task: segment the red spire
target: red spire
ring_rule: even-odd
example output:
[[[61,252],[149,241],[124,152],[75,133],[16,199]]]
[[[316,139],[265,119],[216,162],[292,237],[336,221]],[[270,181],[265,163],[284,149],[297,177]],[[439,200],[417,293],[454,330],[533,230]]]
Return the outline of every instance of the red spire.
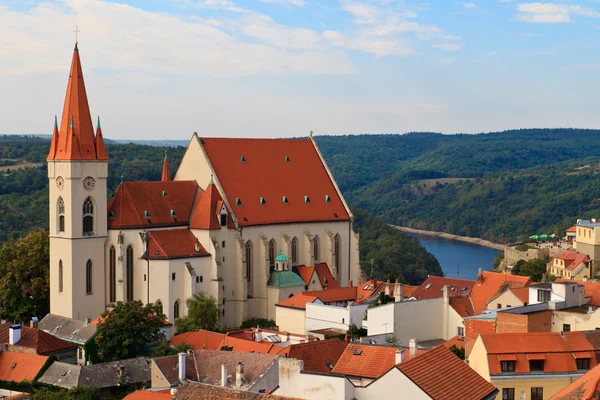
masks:
[[[59,140],[59,134],[56,114],[55,116],[55,121],[50,148],[49,153],[47,157],[48,160],[54,159],[56,152],[57,145]]]
[[[108,159],[105,152],[103,143],[101,144],[103,153],[97,154],[96,148],[99,142],[103,142],[102,135],[99,139],[94,136],[93,127],[83,77],[82,69],[77,44],[76,46],[73,55],[68,84],[60,127],[60,133],[56,150],[53,159],[62,160],[85,160]]]
[[[165,151],[165,158],[164,158],[162,174],[161,181],[169,181],[171,180],[170,175],[169,165],[168,162],[167,154]]]
[[[97,129],[96,134],[96,147],[97,159],[100,160],[107,160],[109,159],[107,154],[106,151],[103,138],[102,131],[100,124],[100,119],[98,115]]]

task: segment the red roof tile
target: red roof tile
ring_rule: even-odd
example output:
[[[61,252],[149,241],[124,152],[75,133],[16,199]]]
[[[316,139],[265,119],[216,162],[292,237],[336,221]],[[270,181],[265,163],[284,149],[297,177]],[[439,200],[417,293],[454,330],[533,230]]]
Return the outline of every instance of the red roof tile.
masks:
[[[450,297],[449,302],[450,306],[462,317],[467,317],[475,315],[473,307],[471,300],[468,296],[453,296],[455,297]]]
[[[320,263],[315,265],[315,269],[320,282],[323,288],[332,289],[339,288],[338,283],[332,275],[327,263]]]
[[[563,389],[552,397],[551,400],[585,400],[600,399],[600,364],[590,370],[582,376]]]
[[[170,343],[175,346],[185,343],[192,347],[195,350],[215,350],[219,349],[221,343],[225,336],[225,334],[204,330],[200,330],[196,332],[188,332],[177,335],[173,337]]]
[[[443,345],[448,348],[452,347],[454,345],[458,348],[464,348],[465,346],[465,338],[461,336],[455,336],[444,343]]]
[[[531,282],[530,278],[525,276],[511,275],[489,271],[485,271],[478,277],[476,285],[471,289],[470,297],[476,314],[478,314],[485,310],[489,301],[494,298],[505,290],[511,288],[528,286]]]
[[[281,357],[298,359],[304,361],[304,370],[311,372],[329,373],[331,370],[328,365],[335,366],[347,346],[345,342],[337,338],[329,339],[298,344],[294,344],[282,349],[279,353]]]
[[[144,390],[138,390],[124,397],[123,400],[170,400],[174,397],[170,393],[170,388],[165,390],[154,391]]]
[[[524,303],[524,304],[529,302],[529,287],[525,286],[527,287],[515,288],[511,288],[510,290],[520,301]]]
[[[53,352],[75,348],[76,346],[73,344],[58,338],[39,329],[25,326],[22,326],[21,331],[21,339],[16,344],[16,346],[31,348],[36,350],[39,355],[47,355]],[[9,329],[12,324],[7,323],[0,325],[0,345],[7,344],[9,341]]]
[[[199,383],[193,382],[186,382],[183,386],[179,387],[177,393],[176,400],[196,400],[200,399],[205,400],[300,400],[292,398],[252,392],[232,389]]]
[[[34,355],[7,351],[0,351],[0,381],[8,381],[21,382],[26,379],[31,382],[37,375],[46,362],[48,358],[47,356]]]
[[[573,270],[577,267],[582,263],[590,262],[590,258],[587,255],[573,251],[568,250],[553,258],[565,261],[564,262],[564,268],[571,270]]]
[[[166,152],[165,153],[165,157],[163,163],[163,167],[162,172],[161,181],[171,181],[171,176],[169,166],[168,158]]]
[[[260,353],[268,354],[274,345],[273,343],[265,342],[257,342],[245,339],[233,337],[226,335],[223,339],[218,349],[223,351],[226,347],[231,351],[237,352],[241,352]]]
[[[126,182],[119,185],[114,196],[108,200],[108,227],[113,229],[118,228],[145,228],[167,226],[177,226],[188,225],[193,203],[198,187],[195,181],[150,181],[146,182]],[[204,192],[198,190],[199,195]],[[171,209],[175,215],[171,214]]]
[[[358,344],[348,344],[332,371],[334,373],[351,376],[377,379],[394,367],[396,356],[396,348]]]
[[[298,275],[303,279],[307,286],[308,285],[309,285],[313,276],[316,267],[312,267],[301,265],[298,266],[293,268],[297,271]]]
[[[578,284],[584,286],[584,296],[590,299],[587,305],[600,306],[600,283],[593,282],[587,281],[586,282],[582,281],[577,281]],[[574,281],[564,278],[560,278],[555,281],[558,282],[564,282],[571,283]]]
[[[303,295],[311,296],[319,298],[324,304],[336,302],[352,301],[357,299],[357,286],[348,287],[329,289],[317,291],[304,292]]]
[[[577,230],[577,225],[574,225],[564,231],[567,233],[575,233]]]
[[[366,302],[369,298],[379,291],[382,285],[383,281],[375,280],[370,280],[357,285],[357,298],[356,303],[362,303]]]
[[[191,232],[187,229],[168,229],[163,230],[156,230],[148,231],[148,259],[174,259],[179,258],[202,257],[210,255]],[[198,250],[195,249],[197,245]]]
[[[453,400],[457,399],[468,400],[479,400],[487,398],[497,390],[493,385],[489,383],[463,361],[445,347],[441,345],[398,365],[397,368],[434,400]]]
[[[284,300],[283,300],[276,305],[286,307],[300,309],[306,309],[306,303],[313,303],[317,298],[317,297],[304,294],[301,293]]]
[[[220,211],[224,203],[221,195],[215,185],[212,183],[207,186],[206,192],[198,192],[190,220],[190,228],[195,229],[221,229],[220,220]],[[233,222],[229,214],[227,219],[229,228],[234,228]]]
[[[412,293],[412,297],[419,299],[423,299],[438,298],[443,296],[442,288],[446,285],[448,286],[450,296],[468,294],[471,289],[475,285],[475,281],[462,279],[441,277],[431,275]]]
[[[199,141],[204,149],[240,226],[260,225],[278,223],[318,221],[348,221],[350,216],[312,141],[308,139],[244,139],[222,138],[203,138]],[[261,205],[260,198],[264,198],[265,204]],[[236,206],[236,199],[240,200],[241,204]],[[284,195],[287,199],[287,205],[283,200]],[[307,195],[310,202],[304,202]]]

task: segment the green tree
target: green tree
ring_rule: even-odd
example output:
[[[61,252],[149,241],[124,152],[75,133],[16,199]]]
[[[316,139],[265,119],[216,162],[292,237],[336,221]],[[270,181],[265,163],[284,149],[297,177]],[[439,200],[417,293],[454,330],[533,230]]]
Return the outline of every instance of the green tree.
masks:
[[[386,343],[387,343],[395,347],[398,347],[399,345],[399,340],[394,336],[389,336],[385,338]]]
[[[501,263],[504,259],[504,252],[500,252],[496,257],[493,262],[492,267],[493,270],[497,270],[500,266]]]
[[[175,322],[175,329],[177,334],[202,329],[210,331],[217,331],[221,330],[219,309],[216,300],[213,296],[207,296],[205,293],[201,292],[186,300],[186,304],[188,309],[188,313],[186,317],[178,318]]]
[[[549,260],[548,258],[543,259],[538,258],[527,261],[520,260],[516,263],[512,270],[512,274],[517,275],[525,276],[529,276],[533,281],[540,282],[542,278],[546,272],[546,265]]]
[[[98,356],[103,361],[113,361],[135,357],[141,354],[143,349],[146,345],[162,339],[163,335],[160,330],[164,325],[165,315],[161,313],[160,306],[146,305],[139,301],[132,301],[125,303],[119,301],[113,309],[102,314],[101,318],[102,322],[98,325],[95,341],[98,348]]]
[[[172,345],[164,338],[154,350],[151,356],[153,358],[174,355],[180,353],[184,353],[193,348],[186,343],[182,343],[176,346]]]
[[[49,240],[48,231],[34,231],[16,241],[12,240],[4,244],[0,250],[0,296],[2,317],[13,321],[24,322],[35,316],[42,318],[49,312]]]
[[[463,348],[459,348],[455,345],[453,345],[448,349],[451,351],[464,361],[465,358],[465,349]]]
[[[33,400],[101,400],[100,391],[96,388],[88,387],[80,387],[78,388],[73,388],[69,390],[59,390],[48,388],[42,388],[33,391],[31,398]]]
[[[267,328],[273,328],[277,327],[276,322],[270,319],[252,317],[243,321],[240,327],[240,329],[246,329],[254,327]]]

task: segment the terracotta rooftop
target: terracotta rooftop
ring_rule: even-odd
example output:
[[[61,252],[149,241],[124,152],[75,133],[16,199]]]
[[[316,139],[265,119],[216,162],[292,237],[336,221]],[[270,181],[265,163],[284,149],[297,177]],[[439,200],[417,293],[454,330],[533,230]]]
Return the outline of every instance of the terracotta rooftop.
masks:
[[[225,335],[221,333],[203,330],[200,330],[196,332],[188,332],[176,335],[172,339],[170,343],[175,346],[185,343],[192,347],[195,350],[218,350]]]
[[[0,351],[0,381],[15,382],[21,382],[24,380],[33,381],[47,361],[48,357],[46,356],[35,355],[8,351]]]
[[[598,365],[570,384],[552,397],[551,400],[587,400],[600,399],[600,365]]]
[[[219,350],[224,350],[236,352],[261,353],[268,354],[274,345],[275,344],[268,342],[256,342],[251,340],[243,339],[227,335],[223,339],[220,345]]]
[[[423,299],[438,298],[443,296],[442,288],[446,285],[448,286],[450,296],[461,295],[468,294],[475,284],[475,281],[462,279],[441,277],[430,275],[418,288],[413,291],[412,296],[417,299]]]
[[[53,352],[75,348],[76,346],[73,344],[58,338],[37,328],[22,326],[21,331],[21,339],[14,346],[31,348],[36,350],[37,354],[44,355],[48,355]],[[9,331],[11,324],[8,323],[0,325],[0,345],[9,343]]]
[[[553,258],[564,261],[564,268],[571,270],[573,270],[582,263],[590,262],[590,258],[585,254],[580,253],[570,250],[568,250]]]
[[[186,382],[183,386],[179,387],[175,399],[178,400],[196,400],[200,399],[205,400],[300,400],[291,398],[267,394],[263,394],[232,389],[193,382]]]
[[[475,315],[474,309],[471,300],[469,296],[455,296],[449,298],[449,303],[452,308],[462,317],[469,317]]]
[[[310,284],[313,277],[314,271],[315,273],[315,267],[307,266],[303,265],[299,265],[293,268],[293,270],[302,278],[306,285]]]
[[[332,370],[333,373],[357,377],[362,377],[376,379],[380,377],[394,367],[397,348],[350,343],[347,346]]]
[[[453,353],[444,346],[440,345],[403,363],[396,367],[433,399],[438,400],[479,400],[487,398],[498,390]]]
[[[315,269],[319,280],[323,288],[332,289],[339,288],[338,283],[332,275],[327,263],[320,263],[315,265]]]
[[[465,338],[461,336],[454,336],[454,337],[445,342],[446,343],[442,344],[448,348],[452,347],[454,345],[458,348],[464,348],[465,346]]]
[[[163,167],[162,172],[161,181],[169,181],[171,180],[171,176],[167,154],[165,151],[165,157],[163,163]]]
[[[240,226],[245,226],[295,222],[324,221],[346,221],[350,219],[349,213],[311,139],[268,139],[198,138],[218,179],[218,183],[224,192]]]
[[[190,221],[190,228],[208,230],[221,229],[220,220],[220,216],[221,210],[224,206],[224,202],[220,193],[214,183],[210,183],[204,191],[199,190],[196,197]],[[225,210],[227,213],[227,228],[234,228],[234,224],[229,211],[225,206]]]
[[[122,399],[125,400],[170,400],[174,397],[170,393],[170,389],[160,390],[155,391],[151,390],[147,390],[141,389],[143,390],[138,390],[129,394]]]
[[[523,287],[528,286],[531,282],[530,278],[525,276],[512,275],[488,271],[484,271],[481,275],[478,276],[475,286],[471,289],[470,297],[476,314],[478,314],[485,310],[489,301],[494,298],[505,290],[511,288]]]
[[[329,373],[336,364],[344,351],[347,345],[344,341],[336,338],[291,345],[285,348],[279,353],[281,357],[298,359],[304,361],[304,370],[311,372]]]
[[[525,304],[525,303],[529,303],[529,288],[527,285],[526,287],[516,288],[511,288],[510,291],[521,301]]]
[[[351,287],[346,287],[316,291],[304,292],[302,293],[303,295],[316,297],[324,303],[326,304],[328,303],[348,301],[353,301],[357,299],[357,286]]]
[[[161,259],[169,259],[186,258],[210,256],[210,255],[189,229],[165,229],[163,230],[156,230],[148,231],[148,259],[160,260]]]
[[[576,233],[577,229],[577,225],[574,225],[564,231],[567,233]]]
[[[287,299],[283,300],[276,305],[278,306],[291,308],[302,309],[306,309],[306,303],[314,303],[317,299],[317,297],[310,295],[300,293]]]
[[[584,297],[590,298],[589,303],[588,301],[587,305],[600,306],[600,283],[587,281],[577,281],[577,285],[584,285]],[[569,279],[563,278],[558,278],[555,282],[560,282],[571,283],[574,281]]]

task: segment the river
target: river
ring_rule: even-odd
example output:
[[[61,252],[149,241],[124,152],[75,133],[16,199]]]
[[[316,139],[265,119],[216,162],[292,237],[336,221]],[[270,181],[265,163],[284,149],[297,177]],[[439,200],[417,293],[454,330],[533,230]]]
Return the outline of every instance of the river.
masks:
[[[433,254],[439,262],[446,277],[457,277],[474,280],[480,267],[484,270],[491,270],[493,262],[499,252],[498,250],[482,246],[455,240],[428,235],[412,234],[417,237],[426,250]],[[457,275],[457,266],[459,266],[458,271]]]

